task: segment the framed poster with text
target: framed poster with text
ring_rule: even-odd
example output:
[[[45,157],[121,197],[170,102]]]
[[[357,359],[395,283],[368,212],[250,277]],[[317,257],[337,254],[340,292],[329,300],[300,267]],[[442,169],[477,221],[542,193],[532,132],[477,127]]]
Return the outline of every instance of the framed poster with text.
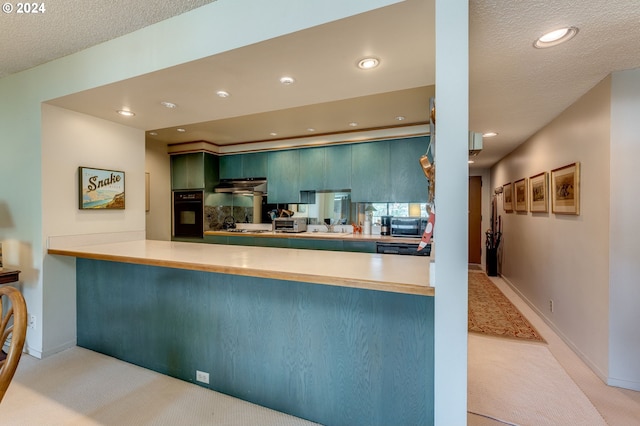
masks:
[[[125,175],[123,171],[117,171],[83,167],[79,167],[78,173],[79,191],[79,209],[125,209]]]

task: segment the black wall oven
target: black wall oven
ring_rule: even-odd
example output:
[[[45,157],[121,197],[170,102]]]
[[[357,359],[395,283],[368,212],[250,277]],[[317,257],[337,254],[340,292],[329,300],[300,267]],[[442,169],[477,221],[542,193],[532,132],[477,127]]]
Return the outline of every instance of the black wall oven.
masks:
[[[203,203],[204,195],[203,191],[173,191],[173,237],[203,238],[203,224],[204,210]]]

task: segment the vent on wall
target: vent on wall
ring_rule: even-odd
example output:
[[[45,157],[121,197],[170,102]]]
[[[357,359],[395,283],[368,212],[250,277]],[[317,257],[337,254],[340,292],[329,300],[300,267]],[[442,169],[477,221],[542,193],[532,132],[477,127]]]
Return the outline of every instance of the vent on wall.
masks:
[[[475,132],[469,131],[469,156],[477,156],[482,149],[482,133]]]

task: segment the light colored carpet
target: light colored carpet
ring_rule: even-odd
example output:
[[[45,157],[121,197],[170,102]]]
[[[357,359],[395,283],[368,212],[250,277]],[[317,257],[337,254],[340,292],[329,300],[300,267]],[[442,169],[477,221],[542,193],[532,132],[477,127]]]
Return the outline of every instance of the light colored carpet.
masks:
[[[554,331],[501,277],[489,277],[492,281],[510,300],[541,334],[547,342],[547,347],[559,363],[599,411],[610,426],[640,426],[640,392],[608,386],[586,365]],[[564,405],[572,405],[571,401],[567,399],[560,393],[556,393],[555,398],[565,400]],[[469,426],[477,426],[470,421]],[[523,347],[530,347],[530,344],[524,344]]]
[[[41,360],[25,355],[21,359],[17,372],[2,403],[0,424],[5,425],[137,425],[216,425],[233,426],[255,425],[290,426],[315,425],[313,423],[222,394],[84,349],[75,347]]]
[[[550,425],[586,425],[593,426],[606,425],[605,421],[593,405],[556,360],[545,345],[469,334],[468,381],[468,408],[471,413],[477,413],[490,416],[512,424],[537,426]]]
[[[469,270],[468,277],[468,331],[495,336],[546,342],[530,323],[489,278],[484,272]]]

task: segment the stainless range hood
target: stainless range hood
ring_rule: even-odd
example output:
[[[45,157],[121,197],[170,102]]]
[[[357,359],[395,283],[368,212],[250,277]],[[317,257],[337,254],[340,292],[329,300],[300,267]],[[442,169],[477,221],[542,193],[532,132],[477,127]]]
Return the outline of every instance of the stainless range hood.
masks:
[[[266,178],[244,178],[240,179],[222,179],[219,184],[213,189],[217,193],[231,193],[240,194],[259,193],[266,194],[267,190],[267,182]]]

